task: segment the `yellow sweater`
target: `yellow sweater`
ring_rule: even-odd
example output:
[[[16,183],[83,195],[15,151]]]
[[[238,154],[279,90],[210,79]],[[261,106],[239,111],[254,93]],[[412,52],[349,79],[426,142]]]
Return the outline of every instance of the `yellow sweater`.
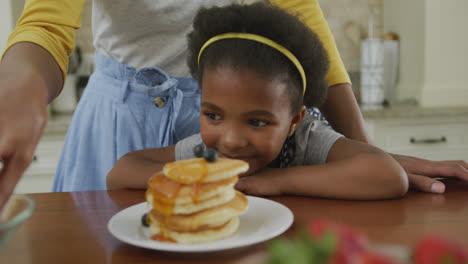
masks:
[[[75,30],[81,26],[81,16],[84,6],[85,0],[26,0],[25,7],[23,12],[17,23],[16,27],[9,37],[6,49],[19,42],[32,42],[46,49],[54,58],[58,64],[62,72],[65,81],[68,65],[68,58],[73,50],[74,46]]]
[[[81,16],[83,9],[85,0],[27,0],[25,6],[23,13],[9,38],[6,49],[18,42],[31,42],[39,45],[49,51],[59,65],[65,81],[68,64],[68,58],[73,50],[74,46],[75,30],[81,26]],[[327,80],[330,86],[341,83],[350,83],[350,80],[337,50],[333,37],[323,16],[317,0],[272,0],[271,2],[293,14],[299,15],[303,22],[316,32],[323,43],[328,53],[330,61],[330,69],[327,76]]]
[[[271,0],[270,2],[278,6],[292,14],[297,15],[301,21],[313,30],[318,35],[328,54],[330,62],[330,68],[326,77],[329,86],[342,83],[347,83],[351,84],[351,82],[338,51],[333,37],[317,0]]]

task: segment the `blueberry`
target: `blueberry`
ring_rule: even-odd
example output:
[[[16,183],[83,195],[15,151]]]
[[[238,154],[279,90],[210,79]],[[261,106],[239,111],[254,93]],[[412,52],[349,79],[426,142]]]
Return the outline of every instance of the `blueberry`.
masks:
[[[143,226],[148,227],[149,227],[149,224],[147,220],[147,213],[143,214],[143,215],[141,219],[141,222]]]
[[[208,162],[212,162],[216,161],[217,157],[217,152],[213,149],[209,148],[204,151],[203,156]]]
[[[204,155],[205,150],[205,146],[203,144],[199,144],[195,146],[193,150],[195,156],[198,157],[203,157]]]

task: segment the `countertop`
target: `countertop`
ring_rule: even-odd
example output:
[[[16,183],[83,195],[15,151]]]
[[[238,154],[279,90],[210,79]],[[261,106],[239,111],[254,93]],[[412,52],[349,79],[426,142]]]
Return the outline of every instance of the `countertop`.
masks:
[[[399,102],[391,105],[387,107],[383,107],[376,109],[369,108],[364,106],[361,106],[362,113],[365,120],[376,119],[402,119],[400,118],[416,119],[429,117],[434,118],[468,118],[468,106],[454,107],[447,106],[445,107],[422,107],[414,102]]]
[[[213,263],[237,264],[264,263],[268,256],[267,243],[263,242],[241,248],[222,251],[189,253],[160,251],[141,248],[124,243],[113,237],[106,227],[112,216],[124,209],[144,201],[144,190],[112,190],[108,191],[68,192],[32,194],[28,196],[36,201],[36,208],[32,216],[20,227],[0,254],[0,263],[157,263],[202,263],[206,264]],[[386,245],[388,249],[401,249],[405,252],[424,236],[430,234],[437,234],[466,245],[468,244],[468,230],[466,226],[468,219],[468,183],[455,180],[446,180],[447,192],[443,195],[411,191],[404,197],[400,199],[373,201],[348,201],[298,196],[272,196],[268,198],[289,208],[294,215],[294,223],[280,238],[293,238],[312,221],[318,219],[325,219],[350,226],[365,235],[373,245],[382,247]],[[152,242],[139,235],[137,227],[129,224],[129,240],[140,239],[146,243]],[[254,223],[263,218],[241,217],[240,231],[246,223]],[[141,215],[129,216],[128,223],[139,223]]]

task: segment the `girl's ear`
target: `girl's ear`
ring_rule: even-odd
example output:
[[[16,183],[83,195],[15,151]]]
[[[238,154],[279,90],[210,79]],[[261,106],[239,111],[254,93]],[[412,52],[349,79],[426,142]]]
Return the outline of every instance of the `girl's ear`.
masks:
[[[288,136],[292,136],[297,128],[299,126],[303,119],[306,113],[306,107],[303,105],[299,111],[295,114],[294,115],[291,121]]]

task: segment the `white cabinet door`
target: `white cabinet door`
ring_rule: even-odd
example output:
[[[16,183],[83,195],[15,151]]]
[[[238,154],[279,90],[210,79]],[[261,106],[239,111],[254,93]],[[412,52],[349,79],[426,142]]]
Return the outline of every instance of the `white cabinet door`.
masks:
[[[402,154],[436,160],[468,160],[468,120],[463,118],[457,119],[423,118],[421,119],[391,119],[373,120],[367,121],[368,133],[370,133],[375,145],[388,152],[398,154]]]
[[[65,134],[59,134],[55,135],[47,135],[41,139],[36,149],[35,158],[15,188],[15,193],[33,193],[50,192],[52,189],[52,185],[61,150],[64,142]]]

